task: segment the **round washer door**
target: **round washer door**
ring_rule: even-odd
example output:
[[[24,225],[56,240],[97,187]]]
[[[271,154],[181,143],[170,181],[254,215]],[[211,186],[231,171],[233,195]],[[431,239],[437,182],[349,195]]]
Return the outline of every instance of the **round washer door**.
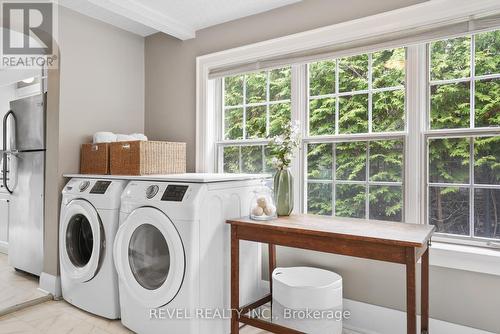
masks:
[[[137,301],[150,308],[162,307],[175,298],[182,285],[185,271],[185,256],[183,244],[177,230],[169,218],[160,210],[150,207],[143,207],[133,211],[121,225],[116,236],[114,246],[114,256],[115,264],[119,278],[127,290]]]
[[[98,271],[101,263],[101,257],[104,253],[103,249],[105,245],[103,227],[99,216],[95,208],[88,202],[84,200],[73,200],[68,205],[61,220],[60,239],[61,264],[65,273],[70,276],[73,280],[80,282],[86,282],[94,278]]]

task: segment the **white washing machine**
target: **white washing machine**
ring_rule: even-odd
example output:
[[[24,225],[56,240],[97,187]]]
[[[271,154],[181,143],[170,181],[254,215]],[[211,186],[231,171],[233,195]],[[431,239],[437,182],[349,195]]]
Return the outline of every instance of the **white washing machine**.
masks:
[[[59,239],[60,243],[61,282],[63,298],[68,302],[77,307],[94,314],[111,319],[116,319],[120,317],[120,313],[117,276],[114,266],[112,248],[119,223],[119,217],[120,197],[128,181],[117,180],[74,178],[67,183],[62,192]]]
[[[118,272],[122,323],[130,329],[140,334],[172,333],[193,334],[209,333],[214,334],[230,333],[230,234],[225,219],[248,215],[250,202],[254,190],[262,186],[262,177],[239,175],[220,175],[194,174],[190,177],[185,175],[160,181],[130,181],[122,196],[120,226],[115,240],[114,251],[115,264]],[[259,285],[261,278],[261,258],[260,247],[257,243],[241,242],[241,304],[256,300],[261,296]]]

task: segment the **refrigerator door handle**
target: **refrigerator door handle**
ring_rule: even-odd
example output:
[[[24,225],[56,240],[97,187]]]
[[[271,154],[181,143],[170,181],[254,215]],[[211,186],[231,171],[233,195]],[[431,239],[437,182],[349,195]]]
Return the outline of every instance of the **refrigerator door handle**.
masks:
[[[3,119],[3,152],[4,150],[3,157],[3,168],[2,175],[4,188],[10,193],[12,194],[13,193],[13,189],[11,190],[8,185],[7,178],[8,157],[7,138],[7,131],[8,119],[11,115],[12,116],[14,121],[14,130],[15,128],[15,124],[16,120],[14,112],[10,109],[5,115]]]

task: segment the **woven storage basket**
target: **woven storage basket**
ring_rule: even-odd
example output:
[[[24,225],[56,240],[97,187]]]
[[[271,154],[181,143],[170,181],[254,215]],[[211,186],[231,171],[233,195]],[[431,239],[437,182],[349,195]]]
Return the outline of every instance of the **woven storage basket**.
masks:
[[[177,174],[186,172],[186,144],[182,143],[155,141],[131,141],[127,142],[118,142],[110,144],[110,170],[112,175],[138,175],[161,174]]]
[[[109,149],[110,145],[107,143],[100,143],[98,144],[82,144],[81,148],[80,171],[81,174],[109,174],[110,170],[109,161]]]

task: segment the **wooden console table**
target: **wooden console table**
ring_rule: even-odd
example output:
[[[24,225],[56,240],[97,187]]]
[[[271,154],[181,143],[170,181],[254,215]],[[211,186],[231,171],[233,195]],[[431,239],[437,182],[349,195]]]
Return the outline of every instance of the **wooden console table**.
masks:
[[[429,315],[429,253],[428,248],[435,226],[426,225],[325,217],[310,215],[294,215],[271,221],[256,221],[245,218],[229,220],[226,222],[231,225],[231,306],[232,310],[231,329],[231,334],[239,334],[239,322],[275,333],[286,333],[299,334],[300,332],[260,319],[251,317],[246,313],[272,301],[272,279],[270,283],[271,293],[259,300],[242,307],[239,304],[239,240],[245,240],[263,243],[267,243],[269,248],[269,270],[271,274],[276,266],[276,245],[305,249],[402,264],[406,267],[407,334],[417,334],[416,279],[416,267],[418,260],[422,258],[421,283],[421,334],[428,333]]]

